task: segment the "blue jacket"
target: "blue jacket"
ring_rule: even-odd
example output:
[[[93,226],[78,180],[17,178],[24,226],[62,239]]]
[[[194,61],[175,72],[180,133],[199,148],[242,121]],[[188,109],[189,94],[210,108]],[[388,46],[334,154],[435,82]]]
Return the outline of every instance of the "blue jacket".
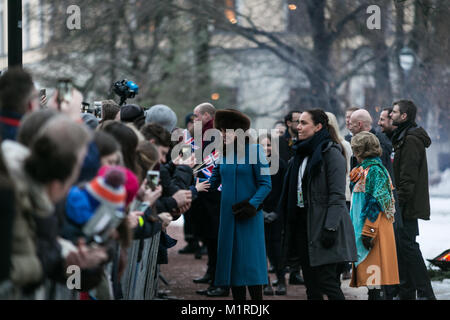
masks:
[[[12,111],[4,110],[0,110],[0,131],[1,139],[4,140],[11,140],[16,141],[17,134],[20,121],[23,115],[20,114]]]
[[[227,164],[226,156],[214,169],[210,181],[211,185],[210,189],[214,190],[222,183],[220,218],[217,261],[215,280],[215,286],[246,286],[267,284],[268,277],[264,233],[264,222],[262,210],[257,211],[256,216],[243,221],[236,221],[232,212],[232,205],[247,200],[256,208],[260,207],[264,200],[271,190],[271,179],[267,161],[260,145],[246,145],[245,164],[236,164],[236,154],[231,155],[235,160],[233,164]],[[257,164],[251,164],[250,160],[251,151],[257,156]]]

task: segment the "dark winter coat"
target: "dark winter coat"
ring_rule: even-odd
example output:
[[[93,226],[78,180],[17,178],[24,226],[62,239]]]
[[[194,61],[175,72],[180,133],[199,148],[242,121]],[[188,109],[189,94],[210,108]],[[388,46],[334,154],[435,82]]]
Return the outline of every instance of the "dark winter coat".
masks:
[[[196,198],[193,198],[192,205],[190,211],[193,227],[195,235],[203,239],[210,239],[214,240],[218,238],[220,210],[221,192],[216,189],[209,188],[208,192],[202,192],[198,193]],[[208,145],[212,143],[215,139],[212,137],[211,141],[205,140],[203,139],[206,131],[214,127],[214,118],[202,127],[202,146],[203,158],[209,155],[204,152]],[[203,172],[199,172],[197,177],[207,179]]]
[[[286,172],[287,167],[287,163],[283,159],[279,159],[279,169],[277,173],[271,176],[272,189],[268,196],[264,200],[262,209],[266,212],[278,212],[278,205],[282,190],[283,186],[283,183]]]
[[[189,167],[184,165],[178,166],[174,165],[171,161],[169,163],[160,167],[160,175],[161,185],[163,188],[163,193],[162,197],[157,200],[156,203],[157,212],[168,212],[174,214],[178,206],[175,200],[172,196],[174,194],[178,191],[184,189],[188,189],[192,181],[192,169]],[[180,217],[176,214],[173,218],[176,220]]]
[[[284,135],[280,137],[279,142],[279,152],[280,158],[287,162],[294,156],[295,152],[292,147],[295,143],[296,140],[293,140],[288,130],[287,129]]]
[[[346,160],[341,151],[341,146],[330,141],[322,150],[322,160],[318,165],[318,169],[307,175],[303,180],[303,187],[305,198],[305,206],[307,210],[308,250],[310,265],[312,267],[335,263],[356,261],[357,257],[354,232],[353,227],[346,204],[345,192],[346,182]],[[289,223],[289,215],[296,214],[297,202],[297,196],[298,174],[301,163],[298,154],[289,162],[280,202],[280,209],[283,213],[284,220],[283,248],[285,263],[295,265],[299,263],[301,258],[291,255],[293,244],[289,240],[296,231]],[[335,244],[331,248],[325,249],[320,241],[324,228],[336,230],[337,236]]]
[[[271,181],[272,187],[271,191],[264,201],[262,208],[264,212],[275,212],[278,216],[275,220],[269,223],[265,223],[264,226],[266,233],[266,239],[271,242],[276,241],[281,241],[282,223],[282,217],[278,209],[278,205],[281,194],[283,187],[284,178],[286,173],[287,163],[283,159],[279,159],[279,169],[277,173],[271,176]]]
[[[404,219],[417,219],[430,220],[430,208],[428,178],[428,172],[426,150],[431,144],[431,140],[426,131],[422,128],[414,124],[403,124],[395,130],[393,137],[393,145],[395,154],[393,167],[399,205]]]

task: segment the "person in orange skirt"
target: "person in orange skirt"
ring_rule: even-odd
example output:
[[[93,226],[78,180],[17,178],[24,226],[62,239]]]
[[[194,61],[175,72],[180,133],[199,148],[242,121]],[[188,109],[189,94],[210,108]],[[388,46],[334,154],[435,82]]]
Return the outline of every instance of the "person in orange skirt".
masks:
[[[354,225],[358,259],[353,265],[352,279],[350,283],[351,287],[367,286],[369,290],[368,295],[369,300],[384,300],[382,286],[399,284],[399,275],[398,271],[396,247],[393,226],[395,209],[392,184],[389,174],[379,158],[382,152],[378,138],[370,132],[361,132],[353,137],[351,141],[352,150],[359,163],[350,173],[352,196],[350,214]]]

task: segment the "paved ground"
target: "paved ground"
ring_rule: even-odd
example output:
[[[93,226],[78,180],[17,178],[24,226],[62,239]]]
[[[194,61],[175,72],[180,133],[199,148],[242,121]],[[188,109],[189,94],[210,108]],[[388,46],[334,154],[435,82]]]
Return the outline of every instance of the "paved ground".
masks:
[[[198,300],[215,299],[232,300],[231,295],[227,298],[211,298],[199,295],[194,291],[208,287],[204,284],[196,284],[192,282],[192,279],[203,276],[206,271],[206,267],[207,257],[205,256],[200,260],[195,259],[193,255],[184,255],[178,254],[178,250],[182,248],[186,245],[183,235],[182,225],[177,223],[169,226],[168,233],[173,238],[178,240],[177,245],[169,250],[169,264],[161,266],[161,273],[168,281],[170,285],[167,286],[160,282],[160,290],[167,290],[169,296],[173,296],[179,299],[190,300]],[[263,296],[267,300],[306,300],[305,286],[301,285],[296,285],[287,287],[287,296]],[[352,300],[362,299],[363,300],[367,299],[367,289],[363,288],[356,289],[348,287],[349,280],[342,282],[342,288],[347,299]],[[271,279],[275,281],[275,274],[270,274]]]

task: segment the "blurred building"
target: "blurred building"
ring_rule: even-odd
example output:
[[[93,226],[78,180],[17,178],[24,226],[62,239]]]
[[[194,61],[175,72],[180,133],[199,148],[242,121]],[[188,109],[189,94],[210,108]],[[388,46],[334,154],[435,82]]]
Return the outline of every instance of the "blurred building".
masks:
[[[211,22],[208,28],[210,34],[209,53],[211,80],[215,85],[208,99],[219,106],[225,98],[227,107],[236,107],[252,116],[254,128],[272,128],[276,120],[281,120],[289,110],[310,108],[313,104],[309,99],[311,90],[308,78],[299,70],[262,43],[258,44],[234,33],[225,31]],[[250,29],[255,27],[270,36],[292,43],[298,43],[300,47],[311,49],[313,45],[311,27],[305,12],[304,3],[300,0],[213,0],[214,4],[221,10],[222,17],[231,23]],[[51,8],[46,6],[43,0],[23,0],[23,62],[25,66],[30,66],[44,59],[43,49],[51,35],[51,31],[46,27],[51,15]],[[346,107],[353,106],[366,107],[376,116],[383,106],[377,106],[374,73],[375,66],[369,63],[362,68],[362,72],[349,78],[338,90],[338,98],[343,111]],[[429,162],[432,172],[442,167],[441,162],[448,162],[450,147],[447,139],[439,139],[448,136],[445,126],[432,126],[440,119],[435,119],[436,114],[428,112],[420,122],[430,133],[434,142],[430,150]],[[337,69],[358,64],[350,58],[352,52],[363,45],[367,39],[357,35],[339,44],[333,51],[333,67]],[[7,67],[7,0],[0,0],[0,71]],[[401,88],[394,87],[399,84],[395,62],[390,60],[390,79],[393,86],[393,92],[401,92]],[[405,32],[410,31],[413,25],[414,9],[412,3],[405,15],[404,28]],[[394,28],[395,19],[389,15],[386,19],[390,30]],[[253,38],[257,41],[266,41],[267,37],[255,34]],[[387,42],[392,44],[395,35],[391,32],[387,34]],[[342,111],[337,117],[345,133]],[[393,99],[401,98],[394,94]],[[376,128],[377,117],[373,122]]]

